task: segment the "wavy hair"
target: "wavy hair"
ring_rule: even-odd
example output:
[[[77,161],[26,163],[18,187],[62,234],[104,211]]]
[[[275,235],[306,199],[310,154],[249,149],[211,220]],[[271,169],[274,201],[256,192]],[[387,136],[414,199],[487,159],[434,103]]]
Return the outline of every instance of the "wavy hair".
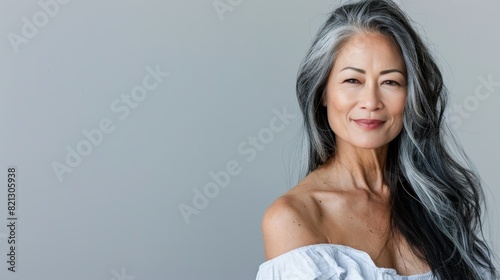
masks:
[[[317,34],[310,49],[300,66],[296,85],[297,97],[304,121],[303,127],[307,135],[307,175],[334,156],[336,148],[334,132],[330,128],[325,107],[320,105],[326,90],[327,79],[340,49],[348,39],[361,32],[378,32],[390,38],[398,45],[407,70],[407,96],[403,119],[403,129],[397,137],[389,143],[388,156],[384,171],[384,178],[391,191],[391,225],[403,234],[416,254],[427,262],[438,279],[446,280],[497,279],[498,273],[494,267],[492,253],[484,240],[482,232],[481,213],[484,199],[480,180],[458,142],[449,129],[444,114],[447,102],[448,92],[443,83],[442,75],[429,50],[412,26],[409,17],[391,0],[367,0],[346,4],[334,10]]]

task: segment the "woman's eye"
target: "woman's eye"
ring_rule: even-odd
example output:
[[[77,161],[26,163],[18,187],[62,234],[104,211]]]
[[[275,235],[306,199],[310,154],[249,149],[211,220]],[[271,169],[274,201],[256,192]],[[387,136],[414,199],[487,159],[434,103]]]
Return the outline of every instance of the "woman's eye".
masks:
[[[400,84],[398,82],[390,80],[386,81],[385,81],[382,83],[392,86],[400,86]]]
[[[355,79],[348,79],[343,82],[350,83],[359,83],[359,81]]]

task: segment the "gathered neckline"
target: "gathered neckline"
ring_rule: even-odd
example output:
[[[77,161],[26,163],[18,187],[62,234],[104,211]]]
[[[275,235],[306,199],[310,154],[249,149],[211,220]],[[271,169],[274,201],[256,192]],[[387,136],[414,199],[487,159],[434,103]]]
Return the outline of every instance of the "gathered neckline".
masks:
[[[420,274],[408,275],[401,275],[397,273],[396,269],[392,268],[378,267],[368,253],[364,251],[348,246],[344,245],[328,243],[319,243],[315,244],[307,245],[295,248],[291,250],[273,258],[268,260],[261,264],[261,266],[274,262],[275,260],[283,258],[289,255],[299,251],[303,251],[315,247],[322,247],[333,248],[339,250],[343,252],[347,251],[351,251],[356,253],[361,256],[363,261],[377,270],[387,272],[396,276],[403,277],[407,277],[407,279],[427,277],[432,275],[432,271]]]

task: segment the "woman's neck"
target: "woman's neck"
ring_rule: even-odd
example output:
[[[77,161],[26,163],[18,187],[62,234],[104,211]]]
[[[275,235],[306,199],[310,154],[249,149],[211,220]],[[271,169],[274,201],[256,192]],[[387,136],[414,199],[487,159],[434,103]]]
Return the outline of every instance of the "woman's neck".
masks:
[[[355,147],[337,138],[335,156],[324,165],[324,170],[329,179],[325,178],[330,181],[342,183],[347,186],[352,186],[353,188],[364,189],[374,194],[386,196],[388,189],[384,179],[384,167],[388,150],[388,145],[374,149],[362,149]]]

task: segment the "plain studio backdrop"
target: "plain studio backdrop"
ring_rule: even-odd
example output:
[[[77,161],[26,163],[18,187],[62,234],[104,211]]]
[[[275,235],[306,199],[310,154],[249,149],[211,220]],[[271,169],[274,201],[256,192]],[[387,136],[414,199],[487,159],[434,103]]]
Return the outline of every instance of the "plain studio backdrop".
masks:
[[[264,261],[261,220],[266,207],[295,184],[304,162],[300,160],[300,115],[295,96],[295,79],[299,63],[304,56],[314,35],[338,1],[301,1],[225,0],[183,1],[179,0],[105,1],[50,0],[4,1],[0,3],[0,34],[4,37],[0,44],[0,136],[0,279],[7,279],[145,280],[168,279],[255,279],[258,265]],[[442,68],[451,96],[448,114],[465,149],[482,176],[489,205],[485,219],[487,236],[498,254],[500,246],[499,222],[500,176],[498,171],[500,86],[499,48],[500,6],[498,1],[441,0],[403,1],[399,2],[415,22]],[[11,166],[16,168],[15,208],[12,216],[8,210],[8,170]],[[15,217],[15,228],[9,228],[8,217]]]

